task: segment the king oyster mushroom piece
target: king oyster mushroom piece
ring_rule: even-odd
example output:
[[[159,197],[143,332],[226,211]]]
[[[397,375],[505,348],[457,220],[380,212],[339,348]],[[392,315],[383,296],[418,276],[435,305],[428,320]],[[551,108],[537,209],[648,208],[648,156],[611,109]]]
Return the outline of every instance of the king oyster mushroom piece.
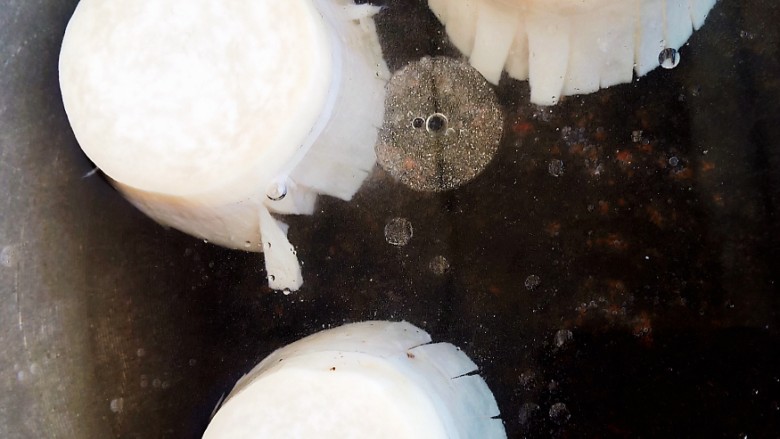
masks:
[[[313,334],[275,351],[240,380],[214,416],[203,437],[209,439],[310,437],[325,438],[351,438],[500,439],[507,438],[496,401],[485,381],[475,373],[478,367],[460,350],[450,343],[432,343],[428,333],[406,322],[368,321],[341,326]]]
[[[429,6],[445,27],[450,40],[491,83],[497,84],[504,69],[511,78],[529,81],[532,103],[543,105],[555,105],[562,96],[591,93],[616,84],[631,82],[634,72],[639,77],[659,66],[666,55],[676,56],[676,52],[702,24],[717,0],[428,0]]]
[[[390,75],[382,57],[372,16],[379,8],[353,4],[351,0],[239,0],[224,2],[205,0],[175,1],[81,0],[67,27],[60,55],[60,82],[65,110],[79,144],[88,157],[135,206],[160,223],[228,248],[263,251],[271,288],[297,290],[302,282],[300,264],[287,236],[286,226],[271,214],[313,214],[316,195],[325,194],[349,201],[375,163],[374,145],[383,117],[384,87]]]

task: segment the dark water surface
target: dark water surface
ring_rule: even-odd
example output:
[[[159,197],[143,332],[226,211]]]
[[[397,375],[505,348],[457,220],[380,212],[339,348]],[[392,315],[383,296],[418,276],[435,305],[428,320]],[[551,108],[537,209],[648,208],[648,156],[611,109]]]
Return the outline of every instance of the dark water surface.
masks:
[[[450,192],[415,192],[378,167],[351,203],[321,197],[316,216],[286,218],[304,270],[304,288],[289,296],[267,289],[261,255],[224,250],[156,225],[126,203],[99,175],[81,178],[92,169],[77,147],[60,102],[56,66],[61,35],[76,2],[5,1],[0,12],[0,249],[0,438],[56,437],[199,437],[221,395],[242,375],[272,350],[324,327],[368,319],[404,319],[428,330],[435,340],[456,343],[475,360],[496,397],[510,437],[780,438],[780,219],[780,6],[769,0],[721,1],[682,50],[679,67],[657,70],[638,81],[543,108],[528,104],[528,84],[505,78],[495,90],[504,116],[504,135],[495,157],[479,177]],[[423,2],[393,0],[377,19],[391,71],[425,56],[458,56]],[[384,230],[391,221],[397,226],[390,240],[403,246],[389,244]]]

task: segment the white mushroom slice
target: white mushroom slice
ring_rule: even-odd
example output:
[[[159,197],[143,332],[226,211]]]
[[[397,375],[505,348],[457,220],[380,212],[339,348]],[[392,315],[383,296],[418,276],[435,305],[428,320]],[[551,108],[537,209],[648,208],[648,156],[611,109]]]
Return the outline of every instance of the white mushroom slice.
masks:
[[[483,74],[488,81],[495,84],[499,81],[508,55],[516,33],[519,21],[518,17],[519,13],[516,9],[493,3],[484,2],[479,4],[477,18],[475,42],[470,60],[470,64]]]
[[[346,325],[311,335],[274,352],[240,380],[212,420],[204,435],[204,439],[239,439],[304,437],[333,438],[452,438],[498,439],[506,436],[495,399],[482,378],[472,374],[478,368],[464,353],[449,343],[430,344],[430,335],[406,322],[373,321]]]
[[[715,0],[429,0],[429,7],[443,24],[452,42],[490,82],[497,84],[501,76],[495,67],[501,64],[511,78],[529,81],[532,103],[544,105],[555,104],[561,96],[595,92],[599,88],[632,81],[633,72],[639,77],[659,66],[659,56],[664,49],[679,49],[696,29],[702,25]],[[508,51],[504,45],[511,40],[511,46]]]
[[[160,0],[139,2],[131,0],[81,0],[67,28],[60,56],[60,82],[64,105],[77,140],[86,154],[137,207],[159,222],[226,247],[261,251],[259,209],[285,214],[312,214],[317,194],[326,194],[349,200],[358,189],[375,161],[374,146],[383,115],[384,87],[389,76],[371,17],[379,8],[343,0],[239,0],[229,2]],[[267,196],[267,191],[283,176],[287,185],[283,196]],[[294,289],[294,277],[277,278],[277,287]],[[297,261],[286,256],[275,259],[296,265]]]

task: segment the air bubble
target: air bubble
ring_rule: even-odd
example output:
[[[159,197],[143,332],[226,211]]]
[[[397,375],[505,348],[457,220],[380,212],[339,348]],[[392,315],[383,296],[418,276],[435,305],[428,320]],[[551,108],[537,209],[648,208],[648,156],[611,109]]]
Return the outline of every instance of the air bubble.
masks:
[[[444,274],[450,267],[449,261],[442,255],[438,255],[433,258],[429,264],[430,270],[436,275],[440,276]]]
[[[438,113],[434,113],[427,118],[426,125],[426,129],[430,132],[434,133],[438,133],[442,131],[442,130],[446,130],[448,122],[447,118],[444,114]]]
[[[10,268],[16,266],[18,257],[18,252],[15,246],[9,246],[4,246],[0,254],[0,265]]]
[[[535,275],[529,275],[526,279],[524,283],[525,287],[530,291],[535,289],[541,284],[541,280],[539,276]]]
[[[676,49],[670,48],[664,48],[660,53],[658,58],[660,66],[666,69],[672,69],[676,67],[680,61],[680,57],[679,53]]]
[[[564,172],[564,164],[562,160],[554,159],[549,162],[548,167],[548,173],[553,176],[557,177],[561,176]]]
[[[571,417],[571,415],[566,405],[566,404],[558,402],[552,405],[549,410],[549,416],[552,421],[559,425],[565,424]]]
[[[412,124],[413,128],[421,128],[425,125],[425,121],[424,119],[420,117],[417,117],[413,119]]]
[[[673,156],[669,158],[668,162],[670,166],[675,167],[679,164],[679,160],[678,157],[674,156]]]
[[[561,348],[573,340],[573,333],[569,330],[563,329],[556,332],[554,339],[554,343],[557,348]]]
[[[386,225],[384,229],[385,238],[388,243],[395,246],[404,246],[409,243],[413,235],[413,228],[411,222],[405,218],[392,218]]]
[[[540,409],[539,405],[532,403],[524,403],[521,407],[519,411],[518,421],[522,425],[526,425],[530,423],[539,415]]]
[[[124,399],[120,397],[121,398],[116,398],[111,400],[110,404],[110,408],[113,413],[120,413],[123,411],[124,403]]]
[[[278,201],[283,199],[287,194],[287,184],[283,181],[274,181],[268,188],[266,194],[269,199],[273,201]]]

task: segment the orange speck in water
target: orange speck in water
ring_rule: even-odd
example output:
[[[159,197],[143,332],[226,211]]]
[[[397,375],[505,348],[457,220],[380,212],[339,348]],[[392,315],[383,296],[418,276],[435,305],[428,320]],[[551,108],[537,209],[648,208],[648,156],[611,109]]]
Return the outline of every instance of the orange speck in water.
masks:
[[[554,221],[549,223],[545,226],[545,230],[548,235],[552,237],[555,237],[559,235],[561,228],[561,223],[557,221]]]
[[[532,123],[527,121],[519,121],[512,127],[513,131],[522,137],[528,135],[534,131],[534,127]]]
[[[622,280],[616,279],[607,279],[606,282],[609,292],[610,296],[615,296],[620,293],[626,290],[625,284]]]
[[[714,162],[708,161],[703,161],[701,165],[701,170],[704,172],[708,172],[714,170],[716,166]]]
[[[408,171],[415,169],[417,165],[416,161],[412,158],[410,157],[406,157],[403,162],[403,168]]]
[[[623,312],[622,307],[617,304],[610,304],[607,308],[607,313],[611,316],[617,316],[621,314]]]
[[[600,127],[596,129],[594,137],[597,141],[601,142],[605,141],[607,137],[606,132],[606,130]]]
[[[500,296],[502,292],[502,290],[498,287],[494,285],[492,285],[488,287],[488,291],[493,295],[496,296]]]
[[[617,153],[616,158],[622,164],[630,164],[632,161],[633,157],[630,151],[626,150],[622,150]]]
[[[609,214],[610,208],[610,204],[608,201],[600,200],[598,203],[599,212],[603,215],[605,215]]]
[[[663,226],[664,220],[663,216],[659,210],[652,206],[647,206],[646,209],[650,222],[659,227]]]
[[[633,328],[633,334],[637,337],[639,337],[643,343],[648,345],[652,343],[652,323],[650,317],[646,313],[642,312],[634,321]]]
[[[677,180],[690,180],[693,176],[693,171],[689,168],[685,168],[683,169],[672,173],[672,177]]]
[[[611,233],[606,236],[600,238],[596,240],[596,244],[606,247],[610,248],[617,251],[624,251],[628,249],[629,245],[621,235],[617,233]]]
[[[651,142],[647,142],[641,141],[636,147],[637,150],[644,153],[649,154],[653,152],[654,151],[654,147],[652,143]]]

